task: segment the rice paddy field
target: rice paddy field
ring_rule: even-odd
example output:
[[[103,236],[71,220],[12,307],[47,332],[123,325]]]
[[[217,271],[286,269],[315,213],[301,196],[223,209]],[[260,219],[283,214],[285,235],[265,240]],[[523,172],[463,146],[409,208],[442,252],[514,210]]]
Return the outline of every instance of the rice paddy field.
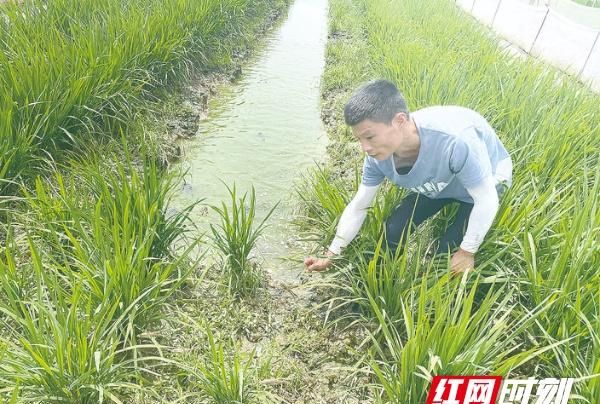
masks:
[[[569,403],[600,403],[600,184],[600,97],[578,81],[532,59],[516,58],[499,46],[497,38],[449,0],[126,0],[27,0],[0,4],[0,403],[424,403],[434,375],[498,375],[515,379],[575,378]],[[447,260],[427,257],[429,243],[447,224],[454,212],[448,208],[414,234],[403,254],[392,256],[381,249],[383,222],[405,191],[385,185],[358,236],[325,274],[305,274],[301,259],[328,246],[342,211],[359,184],[363,155],[342,117],[342,106],[359,83],[376,78],[392,79],[405,94],[411,110],[438,104],[459,104],[479,111],[490,121],[512,156],[515,176],[476,260],[477,269],[461,278],[450,277]],[[219,172],[213,184],[202,168]],[[277,167],[270,156],[280,156],[287,164]],[[219,160],[232,162],[220,172]],[[260,106],[274,100],[265,113]]]
[[[448,279],[446,263],[439,266],[422,258],[431,234],[444,225],[444,217],[414,237],[414,248],[400,257],[392,258],[376,254],[370,261],[362,259],[365,251],[377,251],[382,219],[402,194],[392,189],[379,200],[348,259],[347,274],[333,280],[343,292],[339,300],[360,306],[359,320],[375,323],[369,363],[383,394],[383,402],[424,403],[429,379],[436,374],[509,374],[513,377],[576,377],[572,400],[591,403],[600,402],[599,380],[599,319],[598,168],[600,97],[574,81],[538,63],[516,59],[499,50],[495,37],[447,1],[339,1],[332,1],[328,69],[324,77],[323,89],[332,142],[331,163],[308,179],[319,195],[305,200],[315,233],[333,235],[329,220],[340,216],[343,201],[351,197],[361,157],[349,143],[350,131],[340,123],[340,109],[352,88],[369,77],[384,77],[398,83],[413,110],[432,104],[462,104],[484,113],[513,155],[515,183],[503,200],[494,224],[477,259],[477,276],[457,282]]]

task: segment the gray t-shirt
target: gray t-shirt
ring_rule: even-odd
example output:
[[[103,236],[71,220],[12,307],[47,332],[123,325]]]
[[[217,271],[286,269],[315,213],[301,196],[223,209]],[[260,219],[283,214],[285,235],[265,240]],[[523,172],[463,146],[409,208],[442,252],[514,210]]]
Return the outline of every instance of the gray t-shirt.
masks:
[[[509,154],[486,119],[476,112],[467,108],[456,106],[433,106],[410,113],[420,135],[420,150],[416,161],[408,173],[402,175],[395,171],[393,155],[383,162],[366,155],[363,168],[362,183],[368,186],[378,185],[386,177],[393,183],[399,186],[435,199],[451,198],[471,203],[474,201],[465,188],[477,185],[486,177],[495,175],[497,163],[502,160],[508,158]],[[508,187],[512,181],[512,176],[508,181]],[[500,192],[502,186],[496,186]]]

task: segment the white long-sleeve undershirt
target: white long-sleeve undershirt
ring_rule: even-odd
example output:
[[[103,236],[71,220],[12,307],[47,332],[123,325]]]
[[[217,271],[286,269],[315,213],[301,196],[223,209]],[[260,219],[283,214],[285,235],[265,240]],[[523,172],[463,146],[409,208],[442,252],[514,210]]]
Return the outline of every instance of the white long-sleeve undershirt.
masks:
[[[499,201],[495,183],[510,178],[512,170],[512,163],[509,158],[501,161],[497,169],[495,177],[487,177],[477,185],[465,189],[473,199],[474,205],[469,218],[467,228],[460,247],[464,250],[473,253],[477,252],[491,226],[499,207]],[[342,249],[348,245],[356,236],[366,217],[368,209],[374,201],[379,186],[368,186],[361,184],[352,200],[345,209],[340,219],[334,239],[328,249],[335,254],[340,254]]]
[[[509,157],[498,162],[496,168],[495,176],[486,178],[477,186],[465,189],[473,199],[474,205],[470,215],[467,228],[460,247],[464,250],[473,253],[477,252],[491,226],[499,208],[499,199],[496,187],[496,184],[506,181],[511,181],[512,175],[512,159]]]
[[[460,246],[461,249],[473,253],[477,252],[491,226],[499,207],[499,200],[496,188],[496,181],[494,177],[489,176],[476,186],[465,188],[472,198],[474,204],[469,217],[467,228]]]
[[[512,177],[512,171],[513,167],[511,158],[509,157],[499,161],[496,166],[495,177],[497,182],[505,181],[509,181]]]
[[[358,233],[367,215],[368,208],[372,205],[378,189],[381,185],[371,186],[360,184],[356,194],[350,203],[346,207],[339,221],[336,234],[329,248],[330,251],[336,254],[340,254],[342,248],[346,247],[354,238]]]

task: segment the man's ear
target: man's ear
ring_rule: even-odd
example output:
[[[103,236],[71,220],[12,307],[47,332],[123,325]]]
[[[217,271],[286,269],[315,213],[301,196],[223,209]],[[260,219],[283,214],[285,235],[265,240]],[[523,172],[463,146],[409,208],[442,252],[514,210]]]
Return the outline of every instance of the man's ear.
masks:
[[[393,117],[392,122],[392,124],[398,128],[399,128],[405,124],[408,120],[408,116],[403,112],[399,112]]]

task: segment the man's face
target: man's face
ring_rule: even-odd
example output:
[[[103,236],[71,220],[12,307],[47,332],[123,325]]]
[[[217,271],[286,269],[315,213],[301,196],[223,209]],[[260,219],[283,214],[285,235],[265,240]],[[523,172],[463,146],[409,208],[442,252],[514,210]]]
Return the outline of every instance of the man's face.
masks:
[[[370,156],[381,161],[388,159],[398,147],[401,139],[401,128],[394,119],[390,124],[376,122],[366,119],[352,127],[352,131],[355,137],[359,140],[362,150]]]

